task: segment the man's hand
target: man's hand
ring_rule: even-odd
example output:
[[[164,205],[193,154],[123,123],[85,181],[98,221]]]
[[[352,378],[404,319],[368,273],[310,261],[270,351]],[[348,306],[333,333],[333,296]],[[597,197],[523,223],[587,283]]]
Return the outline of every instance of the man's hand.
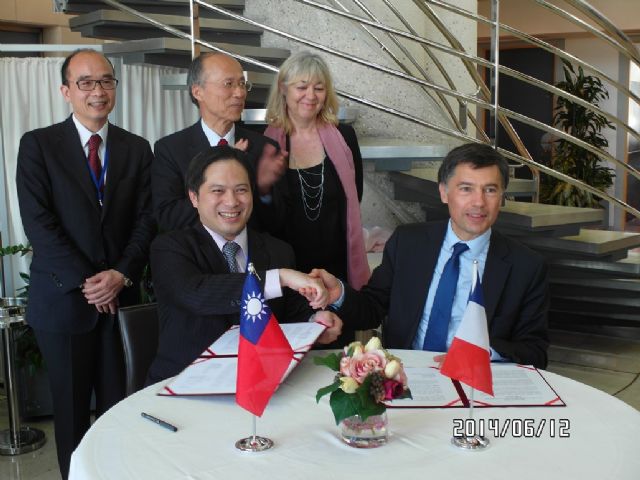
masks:
[[[103,307],[110,308],[108,305],[115,301],[117,296],[124,286],[124,275],[116,270],[111,269],[100,272],[86,280],[82,287],[82,291],[89,304]]]
[[[234,148],[235,148],[244,152],[248,149],[249,141],[246,139],[241,139],[235,142]]]
[[[105,304],[97,305],[96,304],[96,309],[101,313],[105,313],[116,314],[117,312],[117,308],[118,304],[117,299],[114,299],[114,300]]]
[[[328,344],[336,340],[341,333],[342,332],[343,322],[335,313],[327,310],[316,312],[313,318],[314,321],[328,327],[324,331],[317,340],[317,343],[324,344]]]
[[[257,165],[257,186],[259,195],[263,196],[270,194],[272,187],[276,182],[286,171],[286,159],[288,152],[281,150],[278,151],[275,146],[270,143],[266,143]]]
[[[326,307],[328,298],[328,293],[321,280],[291,269],[282,268],[278,270],[279,272],[279,277],[281,285],[292,289],[304,296],[308,300],[311,307],[317,309]]]
[[[342,294],[342,286],[336,277],[330,273],[323,269],[314,269],[308,274],[312,277],[320,279],[323,283],[329,294],[328,304],[333,304],[339,299]]]

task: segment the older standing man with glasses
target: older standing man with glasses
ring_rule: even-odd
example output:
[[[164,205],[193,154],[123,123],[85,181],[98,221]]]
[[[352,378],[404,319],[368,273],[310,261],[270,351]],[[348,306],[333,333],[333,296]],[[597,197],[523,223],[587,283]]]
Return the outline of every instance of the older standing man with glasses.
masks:
[[[257,173],[258,194],[262,197],[268,197],[275,182],[285,171],[285,152],[279,151],[277,145],[258,133],[242,127],[238,122],[244,109],[247,92],[251,90],[251,83],[245,80],[242,68],[239,62],[230,56],[221,53],[207,52],[194,59],[189,69],[187,85],[192,102],[198,107],[201,119],[193,125],[159,140],[154,147],[155,159],[152,169],[152,192],[154,213],[161,230],[167,231],[180,229],[198,224],[198,213],[189,200],[185,188],[185,176],[190,160],[210,146],[231,145],[246,152]],[[270,208],[267,201],[262,208]]]
[[[96,416],[100,415],[125,396],[124,363],[120,336],[115,316],[118,307],[139,303],[139,283],[155,231],[150,198],[150,168],[153,156],[147,141],[108,122],[108,116],[115,104],[118,81],[114,76],[113,65],[101,54],[88,48],[74,52],[65,59],[61,69],[62,83],[60,90],[64,98],[72,107],[73,114],[64,122],[26,133],[21,140],[18,157],[16,182],[24,230],[33,247],[27,320],[33,329],[48,370],[53,400],[56,446],[62,478],[67,479],[71,454],[90,426],[90,403],[93,392],[96,400]]]

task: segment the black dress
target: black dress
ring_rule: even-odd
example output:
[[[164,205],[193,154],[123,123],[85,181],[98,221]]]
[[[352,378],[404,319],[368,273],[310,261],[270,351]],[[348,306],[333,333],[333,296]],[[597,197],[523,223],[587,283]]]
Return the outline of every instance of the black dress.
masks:
[[[285,225],[283,239],[293,247],[298,270],[307,273],[314,268],[323,268],[342,280],[347,278],[347,266],[346,237],[346,227],[343,204],[344,192],[335,168],[330,158],[326,157],[322,163],[307,169],[288,169],[286,175],[289,196],[288,194],[284,199],[289,218]],[[307,185],[315,186],[320,184],[322,181],[322,188],[311,188]],[[308,195],[322,195],[321,203],[318,197],[313,198]],[[303,199],[303,187],[306,192]],[[324,166],[324,175],[321,174]]]

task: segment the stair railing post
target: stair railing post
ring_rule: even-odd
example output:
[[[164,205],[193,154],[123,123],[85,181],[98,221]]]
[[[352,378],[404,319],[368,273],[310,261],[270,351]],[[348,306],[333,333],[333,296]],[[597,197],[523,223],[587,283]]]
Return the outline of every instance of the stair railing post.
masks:
[[[494,148],[498,148],[499,123],[498,108],[499,104],[498,100],[499,96],[499,38],[500,34],[499,21],[499,0],[491,0],[491,18],[492,22],[491,35],[491,61],[494,65],[493,72],[491,76],[491,91],[493,95],[493,110],[492,114],[493,126],[493,144]]]
[[[197,44],[195,40],[200,38],[199,4],[193,2],[195,0],[190,0],[190,14],[191,36],[191,45],[192,59],[194,59],[200,55],[200,44]]]

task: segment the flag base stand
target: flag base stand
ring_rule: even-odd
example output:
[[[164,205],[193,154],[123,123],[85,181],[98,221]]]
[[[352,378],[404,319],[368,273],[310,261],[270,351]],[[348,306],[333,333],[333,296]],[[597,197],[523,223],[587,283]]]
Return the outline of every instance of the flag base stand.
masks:
[[[461,449],[474,451],[479,450],[483,450],[489,447],[490,443],[489,439],[483,436],[477,435],[473,436],[454,436],[451,440],[451,444]]]
[[[274,444],[272,440],[268,438],[259,436],[250,436],[237,441],[235,444],[236,448],[242,451],[257,452],[263,451],[272,448]]]

